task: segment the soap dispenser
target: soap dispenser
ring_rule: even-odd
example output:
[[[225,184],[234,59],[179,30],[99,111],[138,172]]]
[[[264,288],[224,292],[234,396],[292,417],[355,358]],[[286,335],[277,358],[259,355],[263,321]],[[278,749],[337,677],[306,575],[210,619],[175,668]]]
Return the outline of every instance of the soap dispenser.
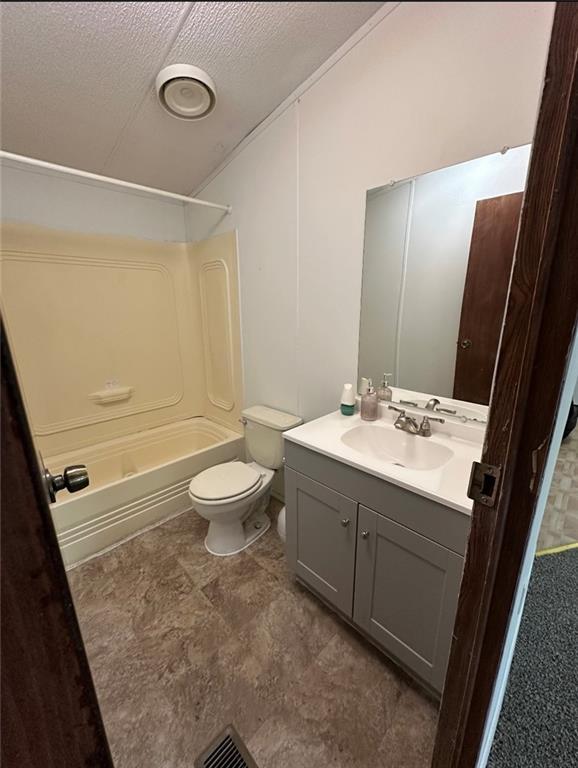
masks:
[[[360,413],[361,419],[368,421],[375,421],[378,417],[378,400],[376,391],[372,384],[371,378],[368,381],[368,392],[361,397]]]
[[[379,401],[392,401],[392,391],[388,383],[388,378],[393,374],[383,373],[383,380],[380,386],[377,390],[377,396]]]

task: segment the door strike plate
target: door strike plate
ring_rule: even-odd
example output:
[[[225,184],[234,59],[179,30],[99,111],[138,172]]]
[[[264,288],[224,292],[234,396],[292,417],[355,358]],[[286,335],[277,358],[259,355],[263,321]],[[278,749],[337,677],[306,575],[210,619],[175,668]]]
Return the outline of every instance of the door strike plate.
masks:
[[[501,473],[501,467],[478,462],[473,462],[469,481],[467,494],[469,498],[482,504],[489,507],[493,507],[496,501]]]

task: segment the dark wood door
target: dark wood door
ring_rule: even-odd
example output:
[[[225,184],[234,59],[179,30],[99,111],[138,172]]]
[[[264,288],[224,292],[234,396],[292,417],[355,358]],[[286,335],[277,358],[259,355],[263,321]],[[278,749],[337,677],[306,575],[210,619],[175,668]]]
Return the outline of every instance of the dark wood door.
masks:
[[[488,405],[489,401],[493,374],[505,308],[523,196],[521,192],[477,201],[461,312],[460,327],[458,337],[453,397],[457,399]]]
[[[557,413],[565,422],[571,393],[562,396],[576,337],[578,297],[578,216],[578,3],[561,1],[556,4],[538,123],[535,132],[510,289],[481,461],[502,468],[494,507],[475,501],[450,657],[436,737],[432,768],[470,768],[481,763],[493,734],[495,709],[506,684],[502,676],[506,639],[515,640],[517,611],[522,607],[525,577],[520,578],[520,568],[532,557],[530,534],[540,513],[549,478],[545,476],[546,461],[552,461],[557,447]],[[570,766],[573,756],[569,756],[561,764]]]

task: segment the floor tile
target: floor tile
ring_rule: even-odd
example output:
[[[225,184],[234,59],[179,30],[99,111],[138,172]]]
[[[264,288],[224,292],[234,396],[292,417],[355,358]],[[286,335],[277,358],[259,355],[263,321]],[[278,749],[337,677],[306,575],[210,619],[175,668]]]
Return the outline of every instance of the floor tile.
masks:
[[[179,549],[177,556],[178,561],[185,570],[195,585],[199,588],[201,588],[225,572],[231,567],[232,557],[218,557],[209,554],[205,548],[204,543],[204,538],[191,543],[190,547]]]
[[[315,726],[300,717],[297,712],[271,716],[248,742],[248,747],[259,768],[310,768],[314,766],[337,768],[357,768],[351,763],[350,756],[340,754],[338,746],[327,743]]]
[[[286,558],[284,544],[276,533],[276,524],[272,524],[273,531],[255,542],[248,551],[249,556],[253,558],[259,565],[281,581],[288,581],[291,577]]]
[[[182,638],[186,641],[188,656],[203,658],[214,650],[216,638],[228,636],[229,630],[221,615],[217,613],[202,592],[194,588],[187,574],[177,561],[170,561],[166,564],[160,561],[158,572],[158,579],[149,584],[142,592],[139,602],[132,606],[132,626],[136,637],[151,645],[162,646],[164,641],[171,642]]]
[[[270,603],[280,592],[282,588],[276,578],[252,558],[244,553],[231,558],[227,568],[218,576],[203,587],[201,591],[214,608],[231,628],[238,629],[252,619]]]
[[[251,749],[260,768],[294,768],[317,765],[339,768],[375,768],[392,765],[391,758],[408,737],[412,742],[398,768],[425,768],[431,747],[435,707],[408,685],[405,676],[314,596],[291,578],[275,526],[247,551],[231,558],[212,557],[203,546],[207,523],[190,511],[69,572],[69,578],[116,768],[190,768],[196,756],[224,726],[232,722]],[[277,503],[272,508],[272,518],[281,506]]]
[[[191,509],[186,511],[165,523],[150,530],[138,537],[144,547],[153,552],[166,551],[167,546],[171,548],[171,553],[176,557],[182,554],[186,554],[190,548],[192,542],[202,541],[206,535],[208,523]]]
[[[384,734],[392,722],[404,685],[394,668],[364,644],[357,641],[350,631],[349,636],[342,632],[334,637],[307,670],[297,685],[289,692],[287,703],[291,709],[299,714],[328,746],[336,747],[339,753],[354,758],[364,765],[374,764]]]
[[[384,737],[379,751],[380,757],[379,768],[429,768],[436,732],[438,712],[434,705],[430,702],[420,693],[412,687],[408,686],[401,696],[394,715],[393,721]]]
[[[143,537],[139,536],[125,542],[121,545],[69,571],[67,575],[75,600],[75,605],[86,606],[93,610],[108,608],[112,605],[119,605],[138,596],[140,585],[155,564],[143,546]]]

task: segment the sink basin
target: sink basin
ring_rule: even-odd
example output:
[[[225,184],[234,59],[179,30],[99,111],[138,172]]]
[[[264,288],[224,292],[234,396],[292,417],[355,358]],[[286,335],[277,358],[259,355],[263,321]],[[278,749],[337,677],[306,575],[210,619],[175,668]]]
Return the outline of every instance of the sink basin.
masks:
[[[359,425],[348,430],[341,437],[341,441],[347,446],[369,458],[387,462],[410,469],[419,470],[432,470],[440,468],[448,462],[454,454],[450,448],[431,441],[430,439],[387,427],[364,425]]]

